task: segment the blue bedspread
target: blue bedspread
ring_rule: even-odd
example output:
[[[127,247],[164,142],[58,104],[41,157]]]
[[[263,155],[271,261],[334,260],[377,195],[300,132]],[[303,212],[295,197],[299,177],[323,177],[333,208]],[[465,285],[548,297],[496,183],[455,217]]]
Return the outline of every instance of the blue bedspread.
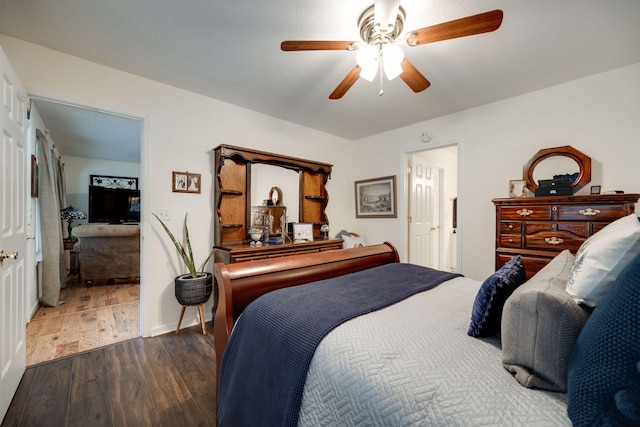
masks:
[[[296,426],[304,384],[310,362],[317,346],[326,334],[342,323],[353,318],[388,306],[459,275],[403,263],[393,263],[334,278],[271,292],[259,298],[246,308],[234,328],[223,357],[219,384],[218,411],[219,427],[281,426]]]

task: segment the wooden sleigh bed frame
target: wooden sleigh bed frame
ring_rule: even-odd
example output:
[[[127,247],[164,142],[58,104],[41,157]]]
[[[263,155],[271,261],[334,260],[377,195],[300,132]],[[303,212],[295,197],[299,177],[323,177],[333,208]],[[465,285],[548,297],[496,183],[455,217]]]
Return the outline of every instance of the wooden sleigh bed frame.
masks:
[[[214,321],[214,341],[216,357],[216,397],[217,395],[222,357],[234,324],[242,312],[252,301],[269,292],[279,289],[331,278],[399,261],[398,252],[391,243],[355,248],[328,251],[259,260],[231,264],[215,263],[214,274],[218,289],[218,301]]]

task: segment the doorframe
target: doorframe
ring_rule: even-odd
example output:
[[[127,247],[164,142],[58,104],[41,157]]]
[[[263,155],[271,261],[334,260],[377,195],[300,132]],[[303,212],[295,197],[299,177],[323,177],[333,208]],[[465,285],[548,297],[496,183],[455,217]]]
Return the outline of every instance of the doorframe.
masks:
[[[27,90],[29,98],[48,101],[83,109],[139,120],[141,124],[140,147],[141,151],[140,166],[140,190],[146,200],[141,205],[140,232],[140,315],[139,334],[143,337],[151,336],[150,328],[145,320],[146,304],[147,299],[145,295],[149,287],[145,285],[147,277],[150,277],[151,255],[150,240],[143,237],[151,234],[151,222],[145,220],[152,204],[151,199],[152,194],[150,166],[151,154],[149,135],[150,135],[149,126],[150,118],[149,114],[124,108],[101,104],[85,99],[74,98],[67,95],[34,89]]]
[[[456,248],[456,272],[463,271],[462,247],[461,242],[463,234],[463,224],[461,221],[461,214],[463,206],[463,188],[462,184],[463,172],[462,168],[463,162],[463,149],[464,145],[462,141],[456,139],[428,146],[416,146],[402,150],[401,172],[400,185],[402,189],[402,197],[398,198],[404,202],[399,203],[399,214],[401,219],[401,234],[400,242],[402,250],[404,254],[404,261],[408,261],[409,230],[408,219],[410,213],[408,203],[410,196],[408,169],[410,156],[416,153],[440,149],[453,146],[457,146],[457,172],[456,176],[457,196],[457,209]]]

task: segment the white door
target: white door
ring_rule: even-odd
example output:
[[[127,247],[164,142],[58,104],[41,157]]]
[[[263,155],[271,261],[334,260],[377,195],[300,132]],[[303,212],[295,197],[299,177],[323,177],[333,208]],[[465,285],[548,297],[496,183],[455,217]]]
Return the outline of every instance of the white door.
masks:
[[[411,263],[438,269],[439,263],[439,169],[429,165],[413,154],[410,158],[410,203],[409,210],[410,214],[409,233],[409,259]]]
[[[0,48],[1,103],[0,124],[1,139],[0,154],[0,208],[1,212],[0,223],[0,320],[0,420],[4,417],[26,367],[26,292],[24,255],[26,251],[26,228],[25,224],[26,194],[26,156],[27,138],[26,113],[27,97],[4,53]]]

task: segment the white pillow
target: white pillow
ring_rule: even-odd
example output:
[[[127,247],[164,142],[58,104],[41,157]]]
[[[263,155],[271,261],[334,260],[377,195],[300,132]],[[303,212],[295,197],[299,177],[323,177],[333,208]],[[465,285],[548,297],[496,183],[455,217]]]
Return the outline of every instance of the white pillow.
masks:
[[[595,307],[607,291],[617,276],[636,255],[640,254],[640,222],[634,213],[611,223],[585,241],[578,250],[566,287],[566,292],[578,302],[588,306]]]
[[[366,246],[365,238],[361,237],[357,237],[345,234],[344,233],[341,237],[343,240],[343,248],[352,248],[357,247]]]

